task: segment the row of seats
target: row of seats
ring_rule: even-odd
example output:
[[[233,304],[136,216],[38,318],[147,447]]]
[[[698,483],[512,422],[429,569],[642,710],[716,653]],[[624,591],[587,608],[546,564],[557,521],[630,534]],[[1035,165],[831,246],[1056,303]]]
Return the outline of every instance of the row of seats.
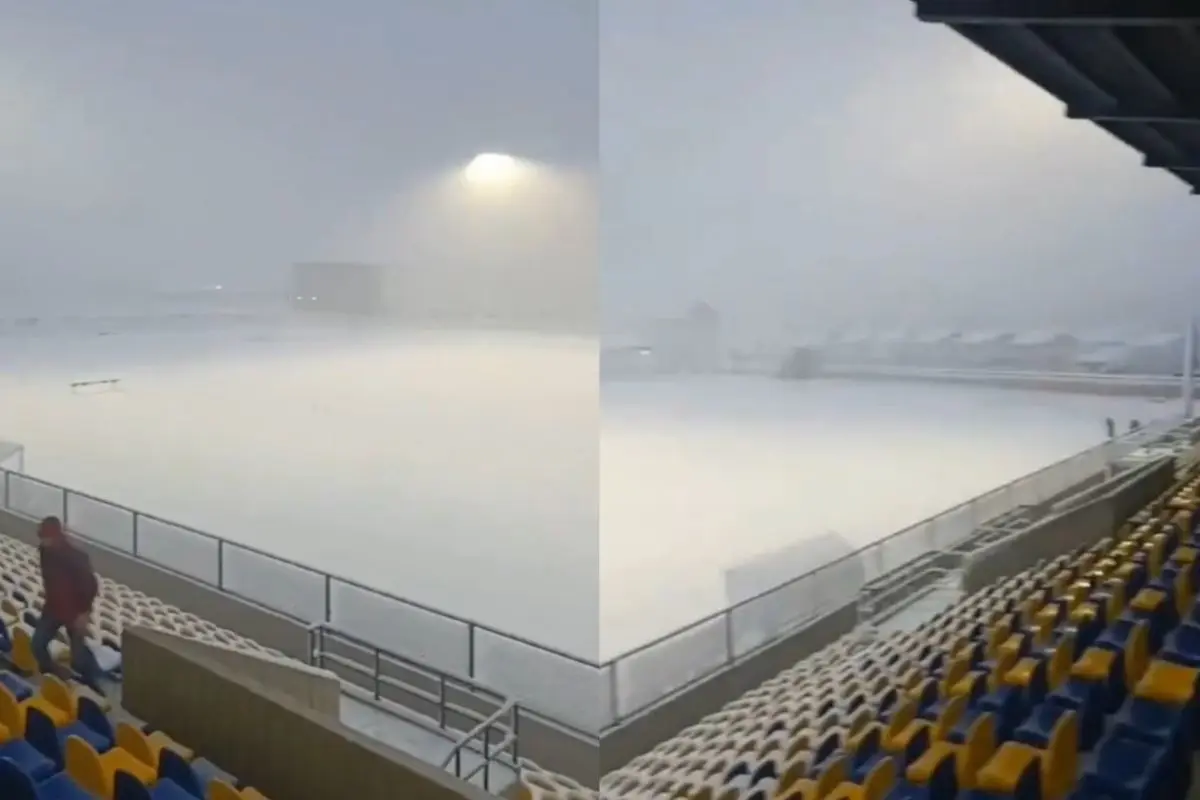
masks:
[[[235,800],[265,800],[264,794],[251,787],[240,787],[228,775],[164,733],[139,724],[113,707],[107,698],[53,675],[22,675],[9,663],[0,674],[0,798],[7,800]]]
[[[107,698],[74,681],[39,673],[30,643],[40,613],[43,597],[36,548],[0,535],[0,729],[0,797],[4,800],[73,800],[77,798],[111,800],[266,800],[254,787],[241,787],[233,778],[163,732],[139,724]],[[99,575],[99,589],[88,637],[104,668],[119,679],[121,636],[126,625],[151,627],[220,646],[279,658],[279,652]],[[63,632],[50,647],[55,660],[67,667],[71,655]]]
[[[1115,537],[1038,565],[969,597],[913,631],[896,633],[868,641],[849,636],[797,665],[603,779],[602,796],[766,800],[871,800],[961,796],[1031,798],[1147,798],[1167,790],[1176,797],[1190,785],[1190,754],[1200,678],[1200,606],[1195,603],[1200,546],[1196,512],[1200,480],[1194,472],[1133,518]],[[531,798],[587,798],[595,795],[559,777],[529,769],[523,776],[524,793]]]
[[[279,658],[281,654],[256,642],[100,575],[98,595],[94,606],[88,638],[104,666],[110,671],[119,670],[121,633],[126,625],[146,626],[229,648]],[[17,659],[31,659],[32,655],[27,646],[40,613],[42,602],[42,588],[36,548],[0,535],[0,617],[13,633]],[[60,631],[57,645],[51,649],[56,658],[67,659],[65,632]],[[28,660],[18,665],[24,669],[31,669]]]

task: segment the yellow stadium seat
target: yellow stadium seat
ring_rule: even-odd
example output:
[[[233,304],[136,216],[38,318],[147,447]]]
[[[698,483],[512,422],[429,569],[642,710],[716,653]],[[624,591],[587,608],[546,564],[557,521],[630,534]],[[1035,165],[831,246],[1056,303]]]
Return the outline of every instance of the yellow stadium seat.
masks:
[[[147,734],[128,722],[119,722],[116,728],[116,744],[130,753],[140,761],[157,769],[162,751],[170,750],[187,762],[193,761],[195,756],[192,750],[180,744],[166,734],[159,731]]]
[[[1011,633],[1011,625],[1007,619],[1004,619],[992,625],[987,634],[987,639],[985,656],[989,659],[995,658],[997,652]]]
[[[242,794],[237,789],[225,782],[220,780],[212,780],[208,787],[206,800],[243,800]]]
[[[995,716],[987,712],[978,716],[972,724],[963,744],[954,744],[944,740],[933,743],[928,750],[909,766],[906,775],[909,781],[922,786],[927,785],[943,760],[948,757],[953,758],[958,785],[961,790],[974,789],[977,774],[994,753],[996,748],[996,737]]]
[[[17,626],[11,630],[12,646],[10,657],[15,668],[21,672],[30,675],[37,674],[40,670],[33,652],[30,634],[24,627]]]
[[[883,800],[890,792],[896,781],[896,765],[893,759],[884,759],[877,762],[864,779],[861,785],[848,782],[840,783],[829,796],[829,800]]]
[[[977,774],[976,788],[981,791],[999,796],[1025,796],[1042,797],[1041,784],[1041,765],[1040,752],[1034,748],[1013,742],[1006,742],[1000,746]]]
[[[935,741],[945,739],[961,719],[966,710],[968,703],[968,698],[963,696],[950,697],[944,702],[936,720],[931,727],[931,739]]]
[[[994,690],[1003,685],[1004,677],[1013,666],[1017,663],[1018,653],[1012,649],[1001,648],[994,661],[993,669],[988,677],[988,684],[989,690]]]
[[[849,777],[849,758],[845,754],[832,757],[826,761],[821,772],[816,777],[816,796],[821,799],[833,792],[836,787],[842,783],[847,781]]]
[[[1181,564],[1193,564],[1197,560],[1198,552],[1196,548],[1188,545],[1181,545],[1172,553],[1172,559]]]
[[[1137,611],[1150,614],[1158,612],[1166,602],[1167,598],[1166,593],[1158,589],[1146,588],[1138,592],[1130,603],[1130,608]]]
[[[8,687],[0,684],[0,723],[16,738],[24,737],[27,708],[33,707],[44,713],[56,727],[61,727],[73,721],[68,714],[47,701],[38,693],[23,702],[18,702]]]
[[[1072,666],[1072,661],[1076,648],[1076,638],[1074,633],[1069,632],[1062,635],[1054,647],[1053,651],[1047,660],[1046,674],[1048,690],[1053,691],[1057,689],[1068,679]]]
[[[66,741],[64,756],[66,771],[80,786],[100,798],[113,797],[115,776],[118,771],[126,772],[145,785],[150,785],[158,778],[154,768],[138,760],[134,755],[119,747],[114,747],[103,754],[98,754],[89,743],[77,736],[69,736]]]
[[[1200,670],[1157,659],[1151,661],[1134,689],[1134,694],[1137,698],[1167,705],[1178,706],[1187,705],[1195,696],[1200,676]]]
[[[77,718],[78,710],[78,699],[72,688],[56,676],[47,674],[42,676],[39,693],[46,703],[65,714],[68,721],[73,721]],[[34,706],[45,712],[45,708],[38,706]],[[39,695],[34,696],[29,703]]]
[[[775,796],[778,800],[818,800],[816,792],[816,783],[809,779],[800,779],[787,784],[779,783],[783,788],[778,791]],[[240,800],[235,796],[214,794],[211,789],[207,800]]]

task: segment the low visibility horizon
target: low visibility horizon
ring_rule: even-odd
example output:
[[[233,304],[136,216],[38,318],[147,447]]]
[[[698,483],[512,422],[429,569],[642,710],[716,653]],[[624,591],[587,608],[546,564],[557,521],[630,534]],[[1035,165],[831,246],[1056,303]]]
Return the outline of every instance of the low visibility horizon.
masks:
[[[1119,315],[1146,327],[1190,315],[1200,276],[1191,266],[1190,198],[1171,176],[1142,168],[1135,153],[1091,124],[1066,120],[1058,102],[945,28],[918,23],[907,0],[864,0],[849,14],[844,3],[700,0],[476,3],[352,1],[335,7],[306,0],[180,7],[132,0],[118,9],[82,9],[62,3],[12,4],[0,35],[0,95],[9,110],[0,135],[0,270],[6,294],[40,304],[75,295],[101,307],[112,295],[220,284],[245,291],[279,288],[294,260],[369,260],[416,272],[447,302],[474,292],[518,309],[560,307],[576,330],[604,328],[606,319],[670,315],[701,299],[718,306],[731,324],[775,329],[788,324],[986,327],[1097,326]],[[539,179],[487,197],[446,189],[472,157],[481,152],[509,153],[538,166]]]

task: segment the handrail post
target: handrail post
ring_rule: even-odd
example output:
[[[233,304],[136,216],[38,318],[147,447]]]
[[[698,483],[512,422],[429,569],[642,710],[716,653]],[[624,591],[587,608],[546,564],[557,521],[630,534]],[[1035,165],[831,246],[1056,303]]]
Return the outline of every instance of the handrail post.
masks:
[[[447,686],[445,673],[439,674],[439,688],[438,717],[439,727],[445,730],[447,722],[447,711],[446,707],[447,699]]]
[[[381,669],[381,650],[377,646],[374,650],[373,667],[373,679],[374,697],[377,701],[381,699],[381,684],[382,680]]]
[[[132,555],[139,556],[140,521],[141,515],[136,511],[132,511],[132,521],[131,544]]]
[[[329,573],[325,573],[324,578],[324,621],[328,623],[332,623],[332,577]]]
[[[483,731],[483,745],[482,749],[484,778],[483,781],[485,792],[490,791],[490,763],[491,759],[489,755],[490,734],[493,727],[489,724]]]
[[[476,627],[474,623],[468,623],[467,629],[468,635],[468,650],[467,659],[468,657],[467,671],[468,677],[474,679],[476,675]]]
[[[512,736],[511,742],[513,761],[519,764],[519,736],[520,714],[520,707],[518,703],[513,703],[511,709],[511,723],[510,728]]]
[[[725,624],[724,626],[726,657],[725,662],[727,666],[732,666],[736,660],[734,634],[733,614],[731,609],[726,609],[723,615]]]
[[[69,506],[68,498],[69,490],[63,487],[60,487],[61,495],[61,518],[63,525],[63,527],[69,530],[70,524],[68,512]]]
[[[9,470],[4,470],[3,506],[6,509],[10,508],[11,503],[10,480],[11,474]]]

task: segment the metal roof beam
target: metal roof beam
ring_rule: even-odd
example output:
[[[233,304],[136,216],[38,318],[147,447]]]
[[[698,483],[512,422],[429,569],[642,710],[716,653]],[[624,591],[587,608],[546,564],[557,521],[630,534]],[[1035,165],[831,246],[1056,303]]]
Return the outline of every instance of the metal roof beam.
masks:
[[[1200,109],[1186,109],[1176,106],[1131,106],[1110,105],[1093,107],[1085,106],[1067,106],[1066,116],[1070,119],[1098,122],[1137,123],[1144,124],[1200,124]]]
[[[920,20],[958,25],[1029,25],[1171,26],[1200,25],[1200,5],[1172,0],[916,0],[916,15]]]
[[[1174,161],[1148,157],[1144,159],[1144,166],[1149,168],[1162,169],[1177,172],[1200,172],[1200,160],[1192,161]]]

